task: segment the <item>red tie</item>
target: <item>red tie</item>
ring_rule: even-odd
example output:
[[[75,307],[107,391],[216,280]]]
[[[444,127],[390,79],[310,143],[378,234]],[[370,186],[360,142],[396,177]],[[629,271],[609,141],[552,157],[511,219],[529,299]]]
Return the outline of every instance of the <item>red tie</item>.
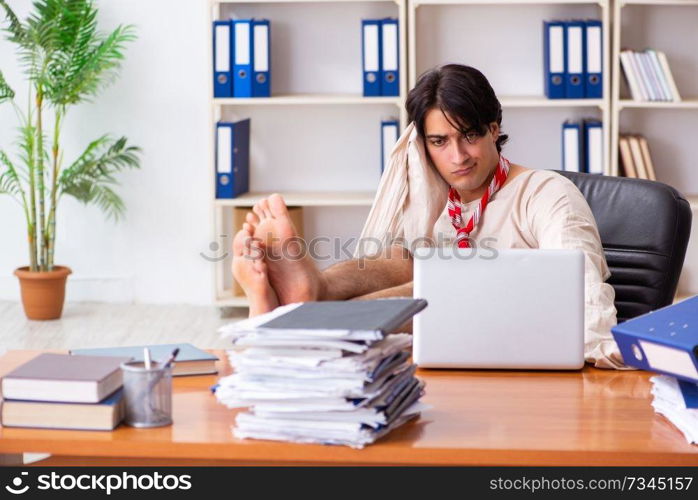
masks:
[[[510,163],[507,159],[500,155],[500,160],[494,176],[466,225],[462,227],[462,218],[461,199],[459,194],[454,188],[450,188],[448,198],[447,206],[449,215],[452,223],[457,232],[456,241],[459,248],[470,248],[469,238],[470,234],[478,224],[482,214],[487,206],[491,198],[501,187],[504,183],[508,175],[510,167]]]

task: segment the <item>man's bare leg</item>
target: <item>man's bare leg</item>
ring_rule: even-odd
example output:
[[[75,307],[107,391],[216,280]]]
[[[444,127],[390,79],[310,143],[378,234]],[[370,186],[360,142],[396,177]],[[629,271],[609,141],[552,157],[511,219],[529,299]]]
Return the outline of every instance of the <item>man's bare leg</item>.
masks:
[[[365,300],[400,297],[413,297],[413,282],[409,282],[403,284],[369,293],[364,295],[354,297],[350,300]]]
[[[403,284],[393,287],[353,298],[352,300],[365,300],[399,297],[413,297],[413,282]],[[396,332],[413,334],[413,325],[412,320],[410,320],[396,330]]]
[[[409,289],[398,290],[399,287],[411,281],[413,276],[413,262],[409,251],[400,246],[393,246],[384,250],[380,257],[348,260],[336,264],[322,272],[323,290],[322,300],[345,300],[363,296],[368,297],[373,294],[379,294],[372,298],[380,298],[380,294],[387,293],[386,297],[402,295],[412,296],[411,284]]]
[[[296,240],[297,234],[281,196],[276,194],[254,205],[253,212],[247,214],[247,221],[255,237],[261,239],[266,245],[266,261],[268,265],[270,282],[278,297],[281,304],[313,300],[344,300],[390,288],[411,281],[412,277],[412,260],[408,251],[400,246],[389,247],[380,257],[350,260],[338,263],[324,271],[320,272],[310,256],[302,254],[303,250]],[[297,251],[297,256],[287,257]]]
[[[233,259],[232,268],[235,279],[240,284],[249,300],[249,313],[250,317],[265,313],[272,310],[278,306],[279,302],[276,294],[269,282],[267,272],[267,265],[264,259],[264,251],[259,240],[253,239],[252,228],[249,224],[245,223],[242,228],[235,236],[233,242]]]

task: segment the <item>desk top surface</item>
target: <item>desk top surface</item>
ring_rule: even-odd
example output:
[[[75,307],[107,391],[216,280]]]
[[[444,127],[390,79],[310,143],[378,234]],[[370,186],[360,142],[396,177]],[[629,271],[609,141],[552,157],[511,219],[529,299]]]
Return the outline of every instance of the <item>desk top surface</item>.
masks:
[[[237,439],[230,432],[236,411],[220,405],[209,390],[220,376],[232,372],[224,351],[213,351],[219,358],[219,375],[174,377],[173,426],[153,429],[137,429],[122,425],[113,432],[76,431],[0,428],[0,453],[43,452],[66,456],[167,458],[198,460],[225,460],[234,463],[260,463],[438,465],[698,465],[698,446],[689,445],[681,433],[651,408],[649,372],[600,370],[589,367],[575,372],[452,371],[422,370],[416,375],[426,381],[426,394],[422,401],[433,406],[419,418],[396,430],[375,444],[359,450],[336,446],[308,445]],[[0,359],[0,376],[36,355],[38,351],[10,351]]]

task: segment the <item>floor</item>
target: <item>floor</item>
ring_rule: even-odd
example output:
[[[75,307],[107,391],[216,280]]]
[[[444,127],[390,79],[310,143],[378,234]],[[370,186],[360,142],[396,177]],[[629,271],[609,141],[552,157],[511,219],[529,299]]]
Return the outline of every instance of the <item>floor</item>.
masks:
[[[219,338],[217,329],[224,324],[241,319],[246,315],[246,309],[227,309],[224,317],[220,309],[212,306],[79,303],[67,303],[64,307],[63,316],[60,320],[44,321],[31,321],[26,319],[21,304],[17,302],[0,301],[0,352],[9,349],[70,349],[75,348],[189,342],[200,348],[228,348],[228,342]]]

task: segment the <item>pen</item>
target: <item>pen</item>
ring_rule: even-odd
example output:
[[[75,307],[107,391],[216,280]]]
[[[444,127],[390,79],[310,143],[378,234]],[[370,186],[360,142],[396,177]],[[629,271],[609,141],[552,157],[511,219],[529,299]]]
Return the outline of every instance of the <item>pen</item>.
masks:
[[[169,357],[164,364],[164,368],[168,368],[172,363],[175,359],[178,354],[180,349],[179,348],[175,348]]]

